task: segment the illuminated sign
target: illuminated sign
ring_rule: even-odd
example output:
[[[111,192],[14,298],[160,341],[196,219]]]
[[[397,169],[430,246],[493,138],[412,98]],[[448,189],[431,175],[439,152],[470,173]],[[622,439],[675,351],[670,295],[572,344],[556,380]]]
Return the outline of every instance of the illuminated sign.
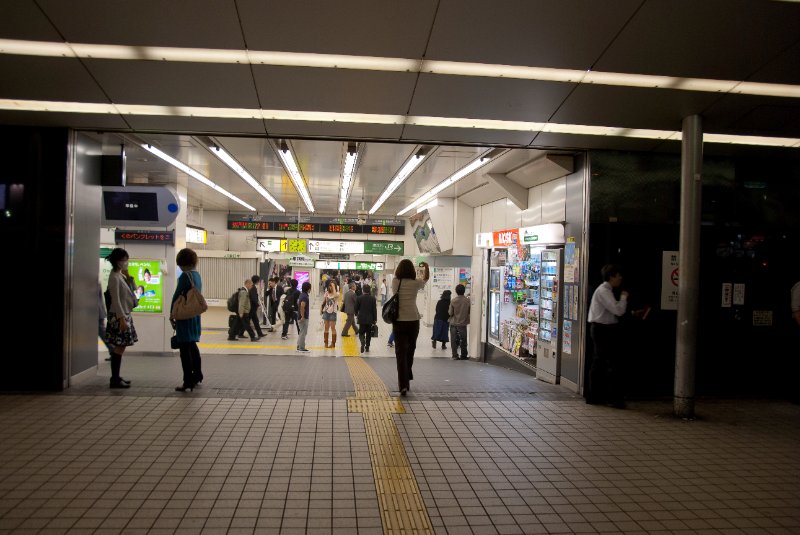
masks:
[[[142,313],[162,313],[163,307],[163,276],[161,270],[161,260],[145,260],[129,258],[128,271],[134,281],[134,293],[138,299],[138,304],[133,310],[133,312]]]
[[[524,245],[544,244],[562,244],[565,242],[564,235],[564,226],[561,224],[546,224],[529,227],[519,228],[519,235],[520,239]]]
[[[384,271],[384,262],[366,262],[344,261],[337,262],[333,261],[316,261],[314,267],[318,269],[340,270],[341,269],[351,269],[373,271]]]
[[[353,217],[335,217],[331,218],[310,216],[296,216],[236,214],[229,214],[228,219],[228,230],[298,232],[310,232],[344,234],[405,235],[405,224],[404,220],[384,219],[370,219],[365,223]]]
[[[371,254],[400,255],[404,254],[404,242],[365,242],[364,253]]]
[[[160,231],[138,230],[115,230],[115,240],[117,243],[134,241],[141,242],[166,243],[174,245],[174,231]]]
[[[286,240],[266,238],[259,238],[257,241],[256,250],[266,252],[278,252],[282,251],[282,242],[285,242]]]
[[[272,226],[269,222],[251,221],[234,221],[228,220],[228,230],[244,230],[249,231],[268,230],[272,230]]]
[[[499,248],[507,248],[517,243],[518,229],[510,229],[506,230],[497,231],[493,232],[493,241],[494,247]]]
[[[308,240],[308,252],[313,253],[340,253],[359,254],[365,252],[365,242],[334,241]]]

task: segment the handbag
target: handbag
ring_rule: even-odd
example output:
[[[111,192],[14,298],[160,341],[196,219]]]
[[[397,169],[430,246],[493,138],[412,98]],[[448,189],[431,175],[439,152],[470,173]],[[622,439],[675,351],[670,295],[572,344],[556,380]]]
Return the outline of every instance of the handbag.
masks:
[[[184,320],[193,318],[202,314],[209,308],[200,291],[195,286],[193,280],[193,276],[186,273],[192,287],[183,295],[178,296],[173,305],[171,313],[171,317],[176,320]]]
[[[370,330],[370,338],[374,338],[378,337],[378,327],[377,323],[375,323],[371,325]]]
[[[173,330],[173,335],[170,340],[170,345],[172,349],[179,349],[178,336],[177,338],[176,332],[177,331]]]
[[[382,307],[382,317],[385,323],[392,323],[398,320],[397,319],[399,314],[399,294],[402,283],[402,279],[400,279],[398,290]]]

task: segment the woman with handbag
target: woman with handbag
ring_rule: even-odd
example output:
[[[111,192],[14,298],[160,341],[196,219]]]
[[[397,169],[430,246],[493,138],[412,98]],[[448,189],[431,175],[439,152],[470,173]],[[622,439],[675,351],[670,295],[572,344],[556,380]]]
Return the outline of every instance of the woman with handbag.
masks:
[[[371,294],[369,285],[365,285],[363,289],[363,294],[356,299],[356,315],[358,323],[358,334],[361,344],[361,353],[369,352],[370,343],[372,336],[373,327],[377,322],[377,309],[376,298]]]
[[[329,279],[326,284],[326,287],[321,307],[321,313],[324,324],[324,338],[325,348],[335,348],[337,336],[336,331],[337,309],[337,302],[339,294],[336,289],[336,285],[332,279]],[[329,329],[331,333],[330,344],[329,346]]]
[[[186,319],[176,319],[171,315],[170,320],[176,332],[176,337],[183,373],[183,384],[174,389],[179,392],[192,391],[196,384],[201,383],[203,379],[201,367],[201,358],[197,344],[200,340],[201,326],[201,320],[199,315]],[[199,273],[195,270],[198,260],[196,252],[188,248],[184,248],[177,253],[176,262],[182,272],[178,279],[176,288],[172,300],[171,310],[174,310],[174,304],[179,297],[185,296],[193,287],[202,292],[202,280]]]
[[[413,378],[412,366],[420,325],[420,315],[416,304],[418,292],[423,289],[430,276],[429,265],[425,262],[420,263],[420,267],[423,268],[422,277],[418,279],[416,270],[411,260],[403,259],[397,266],[392,284],[392,293],[398,296],[398,316],[392,323],[395,340],[395,352],[397,364],[399,388],[401,396],[406,396]]]
[[[126,348],[135,344],[138,340],[131,313],[138,304],[138,300],[133,292],[134,282],[128,271],[129,255],[123,248],[114,248],[106,258],[112,265],[112,270],[109,276],[107,291],[110,298],[108,305],[108,316],[105,335],[105,340],[110,347],[110,359],[111,371],[110,388],[130,388],[130,382],[121,377],[120,373],[122,356]]]

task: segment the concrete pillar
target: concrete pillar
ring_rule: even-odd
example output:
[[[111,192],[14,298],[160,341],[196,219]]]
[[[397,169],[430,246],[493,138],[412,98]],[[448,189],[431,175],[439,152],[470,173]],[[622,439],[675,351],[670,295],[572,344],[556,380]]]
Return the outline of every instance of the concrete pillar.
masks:
[[[681,203],[679,257],[679,296],[677,316],[676,354],[674,388],[674,412],[676,416],[684,418],[694,418],[695,376],[697,341],[699,279],[699,259],[700,243],[703,133],[701,119],[697,114],[683,119],[682,128],[681,189]]]

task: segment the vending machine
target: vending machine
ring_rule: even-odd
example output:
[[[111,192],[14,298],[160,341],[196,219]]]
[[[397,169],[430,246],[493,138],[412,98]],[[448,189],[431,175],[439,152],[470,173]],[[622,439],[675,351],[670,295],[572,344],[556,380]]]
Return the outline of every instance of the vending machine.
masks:
[[[539,322],[537,348],[537,378],[549,383],[558,384],[560,375],[561,335],[562,334],[561,287],[563,276],[563,248],[556,249],[545,249],[541,251],[541,259],[539,297]]]

